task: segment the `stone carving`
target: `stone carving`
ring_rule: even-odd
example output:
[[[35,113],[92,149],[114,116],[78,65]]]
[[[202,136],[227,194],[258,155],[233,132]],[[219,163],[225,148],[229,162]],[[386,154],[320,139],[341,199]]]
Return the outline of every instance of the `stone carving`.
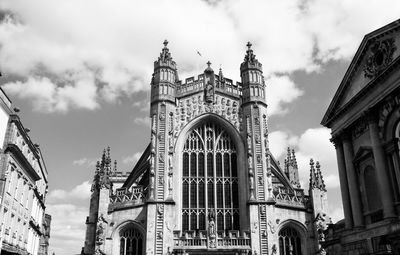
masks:
[[[159,154],[159,161],[160,163],[164,163],[165,162],[164,157],[164,155],[163,154]]]
[[[274,222],[270,220],[268,222],[268,226],[271,233],[272,234],[274,234],[276,232],[276,228],[277,228],[280,222],[280,219],[276,219],[275,222]]]
[[[101,247],[97,247],[95,250],[94,255],[106,255],[106,253],[99,248]]]
[[[322,213],[318,213],[314,221],[315,227],[316,225],[316,229],[318,236],[318,242],[319,254],[323,255],[327,253],[326,252],[321,243],[325,241],[325,236],[324,232],[327,228],[328,227],[328,223],[326,220],[326,214]]]
[[[149,186],[150,188],[149,197],[151,200],[154,196],[154,180],[155,176],[154,167],[151,167],[154,165],[151,165],[150,174]],[[154,155],[151,155],[150,159],[153,159],[153,164],[154,162]]]
[[[164,205],[162,204],[158,204],[157,207],[157,212],[159,216],[162,216],[164,211]]]
[[[207,103],[211,103],[213,102],[214,92],[214,86],[211,81],[208,81],[206,85],[205,92],[205,100]]]
[[[366,63],[364,67],[364,76],[368,78],[373,78],[377,76],[380,72],[388,66],[393,59],[393,54],[396,50],[395,41],[392,37],[381,41],[376,39],[371,45],[369,54],[367,58]]]
[[[272,223],[270,219],[268,222],[268,225],[271,233],[274,234],[276,230],[275,231],[275,227]]]
[[[161,112],[159,115],[159,119],[162,121],[164,121],[166,117],[164,112]]]
[[[252,148],[251,149],[252,145],[251,136],[248,132],[247,137],[247,143],[248,153],[251,154]]]
[[[172,178],[173,174],[172,172],[172,168],[171,168],[168,173],[168,195],[171,199],[172,195]]]
[[[262,156],[259,154],[257,154],[257,164],[261,164],[262,162]]]
[[[152,117],[152,128],[151,129],[153,133],[156,133],[156,114],[153,114]]]
[[[102,214],[98,217],[96,231],[96,245],[99,246],[103,244],[104,242],[104,232],[105,226],[108,222],[105,219],[102,213],[100,213]]]
[[[277,253],[277,249],[276,244],[273,244],[272,248],[271,249],[271,255],[276,255]]]
[[[261,187],[264,183],[263,178],[260,176],[258,176],[258,182]]]
[[[210,210],[208,216],[208,229],[209,247],[212,248],[216,248],[216,234],[215,217],[215,212],[212,210]]]

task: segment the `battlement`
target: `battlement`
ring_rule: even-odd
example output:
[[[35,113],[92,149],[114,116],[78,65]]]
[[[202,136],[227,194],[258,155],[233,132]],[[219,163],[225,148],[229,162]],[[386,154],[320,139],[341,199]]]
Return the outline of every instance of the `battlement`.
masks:
[[[177,97],[182,97],[205,89],[204,78],[204,74],[199,74],[197,77],[193,76],[185,79],[185,81],[182,85],[182,81],[177,82],[176,93]],[[222,77],[221,79],[218,75],[214,75],[216,83],[215,86],[215,90],[235,97],[240,97],[242,94],[242,86],[240,82],[236,82],[236,85],[231,79]]]

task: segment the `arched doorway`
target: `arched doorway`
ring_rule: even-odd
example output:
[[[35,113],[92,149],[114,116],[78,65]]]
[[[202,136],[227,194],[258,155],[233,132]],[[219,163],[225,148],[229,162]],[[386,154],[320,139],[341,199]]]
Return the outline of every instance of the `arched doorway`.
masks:
[[[131,226],[124,229],[120,232],[120,255],[144,255],[144,242],[143,235],[136,229],[132,226]]]
[[[206,230],[206,225],[207,217],[212,217],[215,222],[217,231],[230,230],[239,230],[239,206],[237,154],[235,144],[228,133],[220,126],[213,122],[204,122],[194,129],[190,131],[183,146],[182,165],[182,230]]]
[[[285,226],[287,227],[282,228],[279,233],[279,254],[282,255],[302,255],[302,248],[301,237],[298,231],[294,228],[290,226]]]

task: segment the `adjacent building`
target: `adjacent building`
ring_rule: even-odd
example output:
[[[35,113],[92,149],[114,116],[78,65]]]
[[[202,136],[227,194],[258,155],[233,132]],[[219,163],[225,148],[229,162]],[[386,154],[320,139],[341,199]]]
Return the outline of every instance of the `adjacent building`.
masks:
[[[322,125],[332,129],[332,141],[335,145],[338,165],[344,214],[344,220],[332,226],[328,229],[324,245],[329,254],[400,254],[400,159],[399,155],[400,135],[400,19],[366,35],[362,41],[322,121]]]
[[[32,142],[29,133],[29,129],[24,127],[18,114],[18,109],[11,109],[11,102],[7,97],[2,89],[0,88],[0,173],[0,196],[1,200],[0,217],[0,246],[1,254],[30,254],[37,255],[39,250],[40,240],[44,233],[42,225],[45,216],[45,201],[48,185],[48,174],[39,145]]]
[[[38,253],[38,255],[47,255],[49,254],[48,251],[50,235],[51,223],[51,215],[47,214],[44,215],[44,220],[42,224],[43,233],[40,239],[40,245]]]
[[[188,78],[183,83],[178,77],[177,65],[172,59],[166,40],[160,56],[154,63],[154,72],[151,80],[150,141],[143,154],[129,175],[121,178],[112,162],[109,149],[104,151],[101,161],[97,164],[91,192],[89,215],[86,220],[87,230],[82,254],[103,254],[112,255],[151,254],[155,255],[176,254],[257,254],[303,255],[324,252],[319,242],[325,238],[323,232],[327,222],[327,201],[326,189],[318,162],[310,161],[310,179],[308,195],[300,185],[299,172],[295,152],[289,148],[284,164],[280,165],[269,150],[269,138],[267,104],[265,97],[265,84],[261,64],[257,59],[249,42],[244,61],[240,64],[241,83],[236,83],[224,76],[221,69],[215,74],[209,61],[203,74]],[[122,184],[120,188],[115,187],[117,183]]]

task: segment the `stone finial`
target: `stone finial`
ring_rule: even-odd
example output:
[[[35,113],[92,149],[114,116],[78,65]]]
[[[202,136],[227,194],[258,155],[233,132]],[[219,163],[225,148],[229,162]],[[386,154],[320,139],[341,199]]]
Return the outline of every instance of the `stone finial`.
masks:
[[[161,62],[166,63],[168,61],[172,61],[172,59],[171,55],[167,46],[169,42],[167,41],[169,40],[164,40],[163,44],[164,46],[161,53],[160,52],[160,57],[157,59]]]
[[[310,162],[310,173],[309,188],[311,189],[316,187],[317,186],[316,183],[316,175],[314,165],[314,161],[311,157]]]
[[[317,168],[316,175],[316,179],[318,188],[322,190],[326,191],[326,186],[324,182],[321,170],[320,164],[317,160],[316,165],[316,170]]]
[[[256,62],[258,62],[256,58],[254,57],[256,57],[251,48],[252,44],[251,42],[248,42],[246,45],[248,48],[246,52],[246,53],[245,57],[244,62],[249,62],[247,63],[254,64]]]

